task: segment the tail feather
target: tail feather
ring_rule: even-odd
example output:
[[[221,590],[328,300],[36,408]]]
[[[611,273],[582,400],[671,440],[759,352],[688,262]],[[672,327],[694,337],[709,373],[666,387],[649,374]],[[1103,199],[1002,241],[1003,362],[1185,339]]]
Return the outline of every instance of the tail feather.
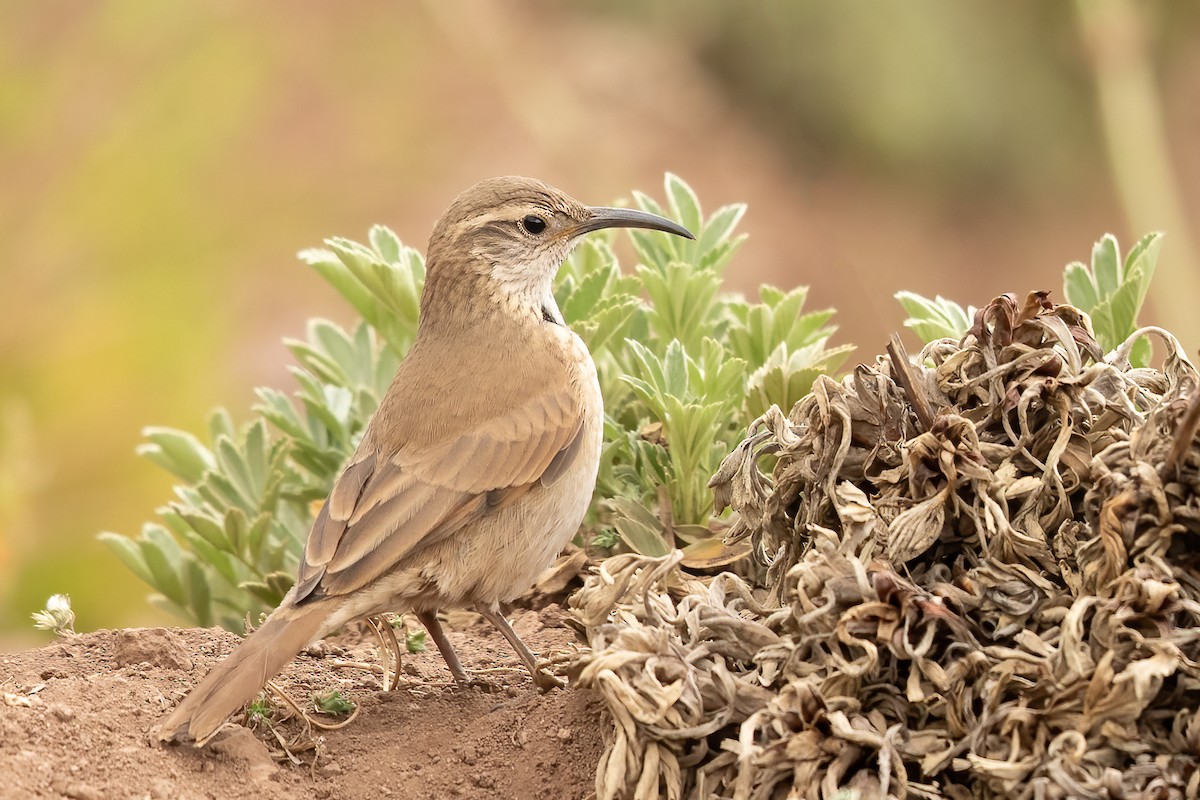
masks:
[[[321,602],[309,605],[282,607],[220,663],[215,666],[204,679],[173,711],[159,727],[157,736],[160,741],[193,741],[198,746],[203,745],[222,725],[229,716],[254,698],[265,683],[277,673],[320,633],[326,618],[326,610]]]

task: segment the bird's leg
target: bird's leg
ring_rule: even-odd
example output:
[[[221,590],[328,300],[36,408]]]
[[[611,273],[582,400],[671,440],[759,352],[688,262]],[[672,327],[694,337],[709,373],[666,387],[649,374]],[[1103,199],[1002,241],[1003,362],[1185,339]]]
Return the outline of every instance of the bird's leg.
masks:
[[[431,611],[415,612],[418,618],[432,637],[447,665],[456,683],[461,687],[467,687],[470,683],[467,674],[442,628],[435,612]]]
[[[523,642],[500,611],[479,604],[476,609],[482,616],[498,629],[514,649],[521,660],[527,668],[535,684],[544,691],[554,688],[562,688],[566,686],[565,682],[546,671],[538,669],[536,657]]]

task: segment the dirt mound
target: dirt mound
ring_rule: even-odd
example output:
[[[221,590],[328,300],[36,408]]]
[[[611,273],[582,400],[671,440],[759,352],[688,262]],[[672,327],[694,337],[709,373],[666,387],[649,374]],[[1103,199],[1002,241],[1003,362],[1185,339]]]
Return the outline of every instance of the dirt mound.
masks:
[[[472,615],[453,616],[449,635],[466,667],[489,685],[465,691],[455,688],[436,649],[404,658],[403,677],[409,684],[392,693],[382,692],[379,672],[348,665],[380,663],[372,640],[360,636],[324,643],[289,666],[278,681],[298,701],[335,687],[361,707],[360,715],[344,729],[317,733],[317,751],[300,752],[303,765],[273,759],[268,746],[244,729],[230,729],[205,750],[155,744],[148,733],[161,717],[239,639],[219,629],[161,629],[103,630],[67,638],[41,649],[0,656],[0,763],[6,764],[2,798],[67,797],[77,800],[144,798],[406,798],[582,798],[590,794],[607,724],[593,694],[575,689],[540,695],[500,635]],[[576,640],[556,605],[540,611],[517,612],[512,623],[532,649],[545,654],[572,648]]]

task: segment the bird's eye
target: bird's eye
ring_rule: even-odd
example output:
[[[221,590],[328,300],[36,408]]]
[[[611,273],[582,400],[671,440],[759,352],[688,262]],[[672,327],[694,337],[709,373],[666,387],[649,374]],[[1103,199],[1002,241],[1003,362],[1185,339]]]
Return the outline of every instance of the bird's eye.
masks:
[[[541,217],[534,215],[526,215],[520,222],[521,227],[529,234],[538,235],[544,232],[547,225],[545,220]]]

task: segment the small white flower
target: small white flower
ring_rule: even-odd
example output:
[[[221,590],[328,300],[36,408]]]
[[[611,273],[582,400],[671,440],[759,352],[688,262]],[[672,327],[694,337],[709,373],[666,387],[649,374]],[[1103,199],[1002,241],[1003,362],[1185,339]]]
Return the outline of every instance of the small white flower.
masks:
[[[43,630],[52,630],[59,635],[74,633],[73,629],[75,618],[71,605],[69,595],[63,594],[55,594],[48,599],[45,608],[32,614],[35,628]]]
[[[53,614],[70,614],[73,618],[73,613],[71,607],[71,602],[69,596],[65,594],[55,594],[50,597],[46,604],[46,610]]]

